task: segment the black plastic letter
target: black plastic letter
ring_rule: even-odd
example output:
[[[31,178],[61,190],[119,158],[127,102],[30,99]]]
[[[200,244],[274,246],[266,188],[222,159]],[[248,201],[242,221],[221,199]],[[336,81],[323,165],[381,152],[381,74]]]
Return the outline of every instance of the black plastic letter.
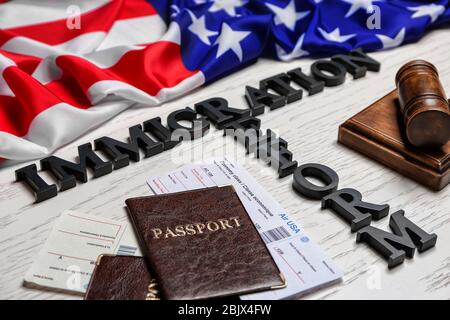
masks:
[[[295,169],[298,167],[298,163],[299,162],[291,160],[293,159],[292,152],[291,152],[287,149],[283,147],[280,147],[278,155],[278,161],[277,165],[278,177],[281,178],[285,177],[294,173]]]
[[[171,149],[180,143],[182,141],[176,140],[172,140],[172,135],[170,129],[169,129],[162,125],[160,116],[152,119],[148,120],[143,123],[144,131],[153,134],[158,140],[162,142],[165,150]]]
[[[252,111],[251,116],[257,116],[263,114],[265,110],[265,106],[267,106],[272,110],[282,107],[286,104],[286,97],[272,94],[264,90],[257,89],[250,86],[246,86],[246,90],[245,97],[247,102],[249,106]]]
[[[286,74],[282,73],[260,81],[260,90],[266,90],[271,89],[281,95],[286,97],[287,103],[291,103],[298,100],[302,99],[303,93],[302,89],[296,89],[290,85],[290,81],[291,81],[290,77]]]
[[[325,84],[323,81],[319,81],[314,78],[315,77],[309,76],[308,76],[301,71],[301,68],[297,68],[287,72],[287,73],[293,81],[308,91],[309,95],[313,95],[323,91]]]
[[[311,65],[311,72],[314,77],[318,80],[323,81],[327,87],[342,85],[345,82],[346,70],[343,66],[335,62],[326,60],[319,60]],[[332,74],[332,75],[322,72],[326,71]]]
[[[170,113],[167,119],[168,126],[172,132],[180,129],[188,131],[191,139],[196,139],[201,137],[206,134],[210,127],[210,123],[206,119],[202,118],[197,119],[197,113],[193,110],[188,107],[187,108]],[[192,122],[192,126],[190,127],[183,126],[178,123],[181,121],[184,120]],[[199,124],[199,126],[196,125]]]
[[[367,70],[378,72],[380,69],[380,63],[367,55],[360,49],[353,50],[349,55],[336,55],[332,57],[332,60],[344,66],[348,72],[352,74],[354,79],[363,78],[366,74]]]
[[[300,166],[294,171],[293,188],[299,193],[308,198],[320,200],[325,196],[333,192],[338,188],[339,178],[336,172],[330,168],[324,165],[312,163],[308,163]],[[320,186],[312,183],[305,178],[307,177],[313,177],[318,179],[323,182],[326,186]]]
[[[122,142],[112,138],[105,136],[94,141],[95,146],[95,150],[102,150],[111,158],[114,165],[115,170],[129,165],[129,160],[131,159],[136,162],[140,161],[139,149],[137,144],[129,143]]]
[[[16,181],[19,182],[23,182],[27,184],[35,193],[35,201],[36,203],[44,201],[53,197],[57,196],[57,188],[55,184],[49,185],[41,178],[37,172],[37,168],[35,164],[32,164],[25,167],[19,169],[15,171]]]
[[[226,123],[223,127],[224,131],[224,135],[227,135],[234,136],[236,140],[238,136],[242,136],[242,135],[246,130],[251,129],[253,133],[254,132],[259,132],[259,131],[261,124],[261,120],[257,118],[251,116],[238,119],[237,120]],[[237,135],[236,131],[240,131]]]
[[[388,215],[389,211],[389,205],[380,205],[364,202],[361,200],[362,196],[360,192],[354,189],[346,188],[333,192],[322,199],[322,209],[330,208],[351,224],[351,231],[354,232],[370,224],[372,217],[377,220],[378,220]]]
[[[157,142],[150,138],[142,129],[142,125],[136,125],[129,128],[130,140],[133,145],[136,145],[144,151],[145,158],[147,158],[163,152],[164,148],[162,142]]]
[[[76,180],[84,183],[87,182],[87,166],[93,169],[94,177],[98,177],[112,172],[112,165],[110,161],[104,161],[93,151],[90,143],[89,143],[78,146],[79,159],[79,163],[73,163],[55,156],[51,156],[40,160],[42,169],[50,171],[58,180],[60,184],[60,191],[63,191],[72,188],[76,186]]]
[[[357,242],[365,242],[375,249],[384,257],[388,260],[388,267],[391,268],[403,263],[405,256],[413,257],[417,246],[419,252],[425,251],[435,246],[437,239],[437,235],[427,233],[408,219],[404,217],[404,211],[400,210],[391,215],[389,224],[393,232],[393,234],[371,226],[366,227],[358,231],[357,236]]]
[[[232,121],[237,119],[249,117],[250,115],[250,109],[240,109],[232,108],[228,107],[228,101],[224,99],[219,97],[215,97],[195,104],[195,108],[197,112],[205,116],[219,129],[223,129],[225,124]]]

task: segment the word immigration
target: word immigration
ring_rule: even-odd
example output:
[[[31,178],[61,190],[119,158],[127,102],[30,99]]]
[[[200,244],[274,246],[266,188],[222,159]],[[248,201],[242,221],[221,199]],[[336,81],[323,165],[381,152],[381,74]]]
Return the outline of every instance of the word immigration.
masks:
[[[357,241],[367,243],[388,260],[388,266],[393,267],[402,263],[405,256],[412,257],[417,246],[420,252],[435,246],[437,236],[425,232],[405,217],[402,210],[392,214],[390,220],[391,233],[370,226],[371,219],[380,219],[388,215],[389,205],[379,205],[363,202],[361,194],[353,189],[337,190],[338,176],[332,169],[318,164],[306,164],[299,167],[288,147],[288,143],[269,129],[264,135],[261,130],[261,121],[257,117],[265,112],[266,108],[273,110],[302,99],[304,89],[311,95],[322,92],[324,88],[344,84],[348,72],[356,79],[366,76],[367,70],[377,72],[381,69],[379,63],[359,49],[346,54],[337,55],[328,60],[319,60],[313,63],[310,68],[311,75],[307,75],[299,68],[261,80],[258,88],[246,86],[245,95],[249,109],[238,109],[229,107],[227,100],[219,97],[211,98],[195,104],[195,110],[188,107],[170,113],[167,118],[167,126],[163,125],[160,117],[151,119],[129,128],[128,143],[104,136],[94,141],[94,149],[103,151],[111,160],[105,161],[92,149],[91,142],[78,146],[78,162],[71,162],[52,155],[40,161],[41,169],[52,173],[59,183],[59,192],[76,187],[78,181],[82,183],[87,182],[87,166],[92,170],[94,179],[129,165],[130,161],[140,162],[140,150],[147,158],[171,149],[183,141],[202,137],[209,131],[211,123],[226,135],[232,135],[238,141],[244,144],[247,154],[252,153],[278,171],[279,179],[293,174],[294,178],[293,188],[303,196],[315,199],[322,200],[322,208],[329,208],[350,223],[352,232],[358,231]],[[35,193],[36,202],[45,201],[59,194],[55,184],[49,185],[40,177],[35,163],[16,170],[16,180],[26,183]],[[325,186],[314,185],[305,177],[315,177],[324,182]],[[297,84],[300,88],[293,87],[292,83]],[[186,126],[186,121],[192,125]]]

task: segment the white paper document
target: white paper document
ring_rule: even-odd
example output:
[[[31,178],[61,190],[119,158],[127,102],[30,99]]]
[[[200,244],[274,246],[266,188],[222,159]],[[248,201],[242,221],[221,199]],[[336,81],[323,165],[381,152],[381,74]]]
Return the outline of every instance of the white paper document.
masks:
[[[243,167],[226,159],[213,159],[202,164],[194,165],[189,165],[164,175],[150,178],[146,181],[155,194],[163,194],[216,186],[233,185],[239,197],[282,273],[286,277],[287,287],[283,289],[266,291],[253,294],[242,295],[241,299],[247,300],[262,299],[274,300],[278,299],[297,298],[315,289],[339,281],[343,274],[342,272],[303,231],[301,227],[289,217],[288,213],[253,179]]]
[[[93,215],[88,215],[73,211],[64,211],[56,222],[45,244],[25,276],[24,281],[41,286],[82,293],[86,291],[98,256],[102,254],[113,254],[142,256],[133,229],[128,222],[121,222]]]

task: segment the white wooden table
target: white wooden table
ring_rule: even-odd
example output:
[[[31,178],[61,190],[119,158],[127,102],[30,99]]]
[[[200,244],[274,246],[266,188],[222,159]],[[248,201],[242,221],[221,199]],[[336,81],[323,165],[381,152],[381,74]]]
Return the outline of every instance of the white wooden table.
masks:
[[[262,128],[275,129],[288,143],[298,163],[317,162],[328,165],[339,173],[341,181],[340,187],[352,187],[360,191],[366,201],[391,204],[391,212],[404,208],[408,217],[427,231],[438,234],[437,247],[406,260],[404,264],[388,271],[386,261],[364,244],[357,244],[349,227],[331,211],[320,209],[320,202],[307,200],[296,195],[292,189],[292,176],[279,180],[274,170],[266,169],[261,161],[245,156],[244,147],[233,142],[232,138],[224,138],[213,128],[203,141],[185,142],[173,150],[139,162],[100,178],[78,186],[40,204],[33,204],[34,197],[21,183],[14,183],[14,170],[24,165],[0,169],[0,299],[77,299],[81,297],[49,291],[25,288],[22,283],[24,275],[49,234],[53,223],[64,210],[69,209],[115,219],[127,219],[123,201],[128,197],[151,194],[145,181],[148,176],[159,174],[180,167],[182,158],[188,163],[201,158],[191,159],[189,155],[203,147],[202,158],[226,155],[237,159],[285,208],[304,229],[345,272],[343,282],[304,297],[314,299],[450,299],[450,186],[437,194],[385,167],[337,143],[338,125],[394,88],[394,76],[399,67],[409,59],[420,58],[429,60],[438,67],[444,85],[450,93],[450,30],[438,30],[427,35],[420,42],[389,51],[370,54],[382,63],[382,71],[378,73],[369,72],[365,78],[354,81],[348,76],[345,85],[335,88],[326,88],[324,92],[262,115]],[[125,140],[128,134],[128,127],[156,116],[166,117],[170,112],[210,97],[221,96],[229,100],[234,107],[247,107],[243,98],[245,84],[256,85],[260,79],[297,67],[309,68],[312,60],[305,59],[289,63],[261,60],[256,64],[181,98],[156,108],[140,108],[127,111],[100,127],[59,150],[56,155],[69,160],[75,160],[78,145],[106,135]],[[388,229],[386,218],[372,225]],[[46,173],[42,174],[49,182],[53,181]]]

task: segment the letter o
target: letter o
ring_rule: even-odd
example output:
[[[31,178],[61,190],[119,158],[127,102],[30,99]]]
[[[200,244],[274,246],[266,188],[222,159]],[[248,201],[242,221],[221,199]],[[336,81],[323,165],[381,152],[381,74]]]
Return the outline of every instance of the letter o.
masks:
[[[219,230],[220,227],[218,223],[211,221],[207,223],[207,229],[213,232]],[[214,225],[215,227],[215,229],[212,229],[211,225]]]
[[[311,65],[311,73],[316,79],[324,82],[327,87],[342,85],[345,81],[346,71],[345,67],[335,62],[331,61],[323,60],[319,60]],[[322,71],[327,71],[333,75],[328,75]]]
[[[336,172],[332,169],[324,165],[311,163],[299,166],[294,173],[293,184],[293,188],[298,192],[304,196],[309,198],[314,199],[320,200],[327,195],[337,190],[339,178]],[[322,181],[326,186],[319,186],[312,183],[305,178],[307,177],[314,177]]]

